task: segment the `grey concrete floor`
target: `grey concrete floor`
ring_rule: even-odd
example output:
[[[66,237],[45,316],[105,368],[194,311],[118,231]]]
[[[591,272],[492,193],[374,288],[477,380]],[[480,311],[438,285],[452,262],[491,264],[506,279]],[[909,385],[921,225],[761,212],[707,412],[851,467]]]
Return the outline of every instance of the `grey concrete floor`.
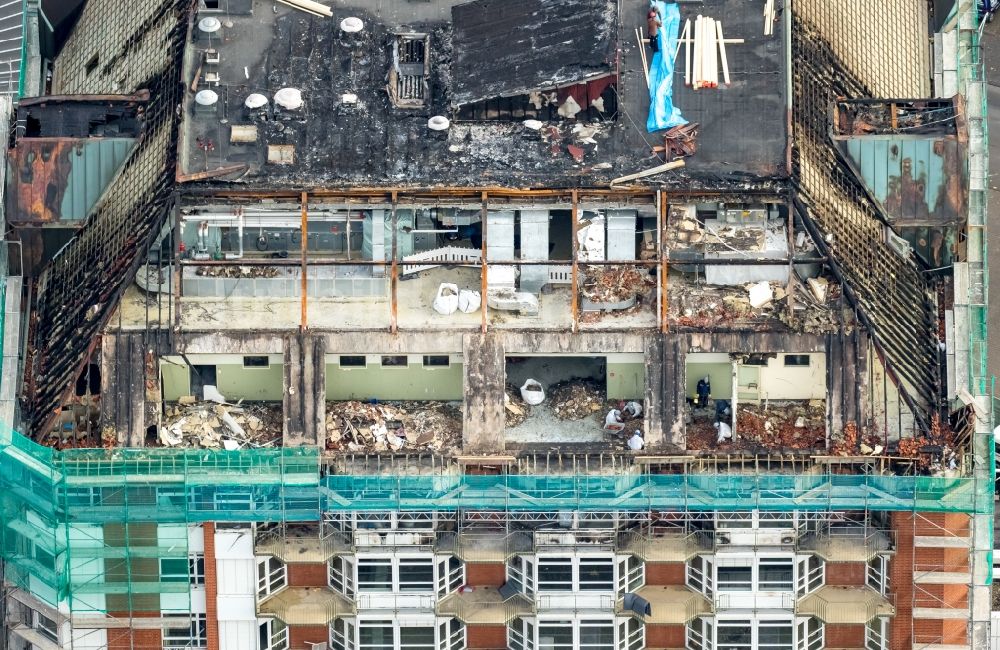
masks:
[[[1000,17],[985,26],[982,42],[986,70],[988,101],[989,156],[991,164],[989,179],[988,208],[988,262],[992,267],[1000,258],[1000,175],[1000,113]],[[993,280],[990,284],[988,299],[990,307],[988,319],[988,326],[992,334],[1000,330],[1000,310],[994,306],[1000,305],[1000,270],[991,267]],[[1000,376],[1000,338],[991,334],[988,354],[989,372],[995,376]]]

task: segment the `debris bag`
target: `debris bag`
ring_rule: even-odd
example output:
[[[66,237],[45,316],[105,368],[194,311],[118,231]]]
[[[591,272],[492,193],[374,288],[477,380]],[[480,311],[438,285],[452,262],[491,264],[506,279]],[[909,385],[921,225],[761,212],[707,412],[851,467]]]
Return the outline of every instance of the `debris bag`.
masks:
[[[458,297],[458,310],[464,313],[473,313],[479,310],[481,306],[481,296],[478,291],[468,290],[460,290]]]
[[[545,398],[544,390],[541,383],[533,379],[527,379],[524,384],[520,387],[520,393],[524,402],[533,406],[541,404]]]
[[[650,106],[647,121],[647,129],[649,133],[688,124],[672,101],[675,56],[679,37],[681,19],[678,5],[674,3],[668,4],[662,0],[654,0],[649,4],[658,10],[662,24],[657,35],[659,48],[650,61],[649,82]]]
[[[433,302],[433,307],[436,312],[443,315],[450,315],[457,311],[459,304],[459,291],[457,285],[452,283],[441,283]]]

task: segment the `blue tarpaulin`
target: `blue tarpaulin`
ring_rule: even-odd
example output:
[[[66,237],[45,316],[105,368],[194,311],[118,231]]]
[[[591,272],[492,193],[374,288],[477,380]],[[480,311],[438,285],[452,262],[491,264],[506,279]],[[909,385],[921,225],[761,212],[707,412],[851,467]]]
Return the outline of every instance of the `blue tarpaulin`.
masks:
[[[687,122],[672,101],[672,91],[675,57],[680,27],[680,14],[678,5],[674,3],[667,3],[662,0],[652,0],[650,6],[659,11],[662,25],[657,34],[659,48],[650,61],[649,80],[650,106],[647,122],[647,131],[652,132],[686,124]]]

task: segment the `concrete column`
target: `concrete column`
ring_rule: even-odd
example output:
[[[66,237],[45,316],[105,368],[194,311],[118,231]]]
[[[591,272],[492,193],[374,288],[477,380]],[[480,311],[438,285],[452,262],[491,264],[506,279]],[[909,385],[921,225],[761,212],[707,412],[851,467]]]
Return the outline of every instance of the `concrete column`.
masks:
[[[644,351],[644,374],[645,380],[644,403],[644,437],[647,448],[658,448],[664,445],[664,413],[663,409],[664,371],[662,361],[663,357],[664,337],[658,334],[651,337]]]
[[[284,416],[283,443],[285,447],[314,445],[325,446],[325,411],[326,391],[325,368],[325,337],[306,334],[298,334],[285,337],[283,347],[284,362],[283,367],[283,412]]]
[[[145,443],[147,420],[147,395],[146,391],[147,369],[142,332],[124,333],[105,334],[102,339],[100,364],[101,374],[101,390],[102,426],[112,426],[117,434],[119,444],[129,447],[143,447]],[[152,363],[153,391],[156,392],[156,364]],[[158,393],[153,403],[158,404],[159,398]]]
[[[659,412],[659,426],[658,431],[651,422],[647,422],[648,431],[646,444],[650,447],[669,447],[673,450],[686,450],[686,436],[684,418],[685,397],[684,392],[686,346],[686,336],[668,334],[656,338],[654,343],[647,347],[645,355],[647,395],[646,400],[652,414]]]
[[[463,336],[464,373],[463,430],[463,451],[467,453],[494,453],[504,451],[505,410],[504,405],[505,371],[505,357],[503,345],[496,334],[468,334]]]

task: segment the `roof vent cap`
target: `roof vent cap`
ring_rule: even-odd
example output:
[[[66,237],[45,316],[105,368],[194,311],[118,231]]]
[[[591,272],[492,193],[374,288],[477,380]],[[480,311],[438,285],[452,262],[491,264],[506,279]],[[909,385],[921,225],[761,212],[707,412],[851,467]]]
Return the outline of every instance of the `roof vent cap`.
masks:
[[[535,119],[528,119],[523,121],[523,125],[527,128],[533,130],[540,130],[544,124],[540,121]]]
[[[448,129],[450,125],[450,119],[439,115],[431,117],[428,121],[428,128],[435,131],[442,131]]]
[[[216,17],[210,16],[201,19],[198,24],[199,30],[206,33],[214,33],[220,30],[222,25],[220,20]]]
[[[360,18],[354,17],[347,17],[342,20],[340,24],[341,30],[347,33],[353,33],[360,32],[364,27],[364,23]]]
[[[300,89],[288,87],[278,90],[274,96],[275,103],[284,108],[290,110],[294,110],[299,109],[302,105],[302,95]]]
[[[248,95],[244,103],[247,108],[254,109],[262,108],[268,104],[268,100],[265,95],[258,93],[253,93]]]
[[[196,103],[203,106],[211,106],[216,104],[218,100],[218,94],[214,91],[207,88],[196,93],[195,98]]]

